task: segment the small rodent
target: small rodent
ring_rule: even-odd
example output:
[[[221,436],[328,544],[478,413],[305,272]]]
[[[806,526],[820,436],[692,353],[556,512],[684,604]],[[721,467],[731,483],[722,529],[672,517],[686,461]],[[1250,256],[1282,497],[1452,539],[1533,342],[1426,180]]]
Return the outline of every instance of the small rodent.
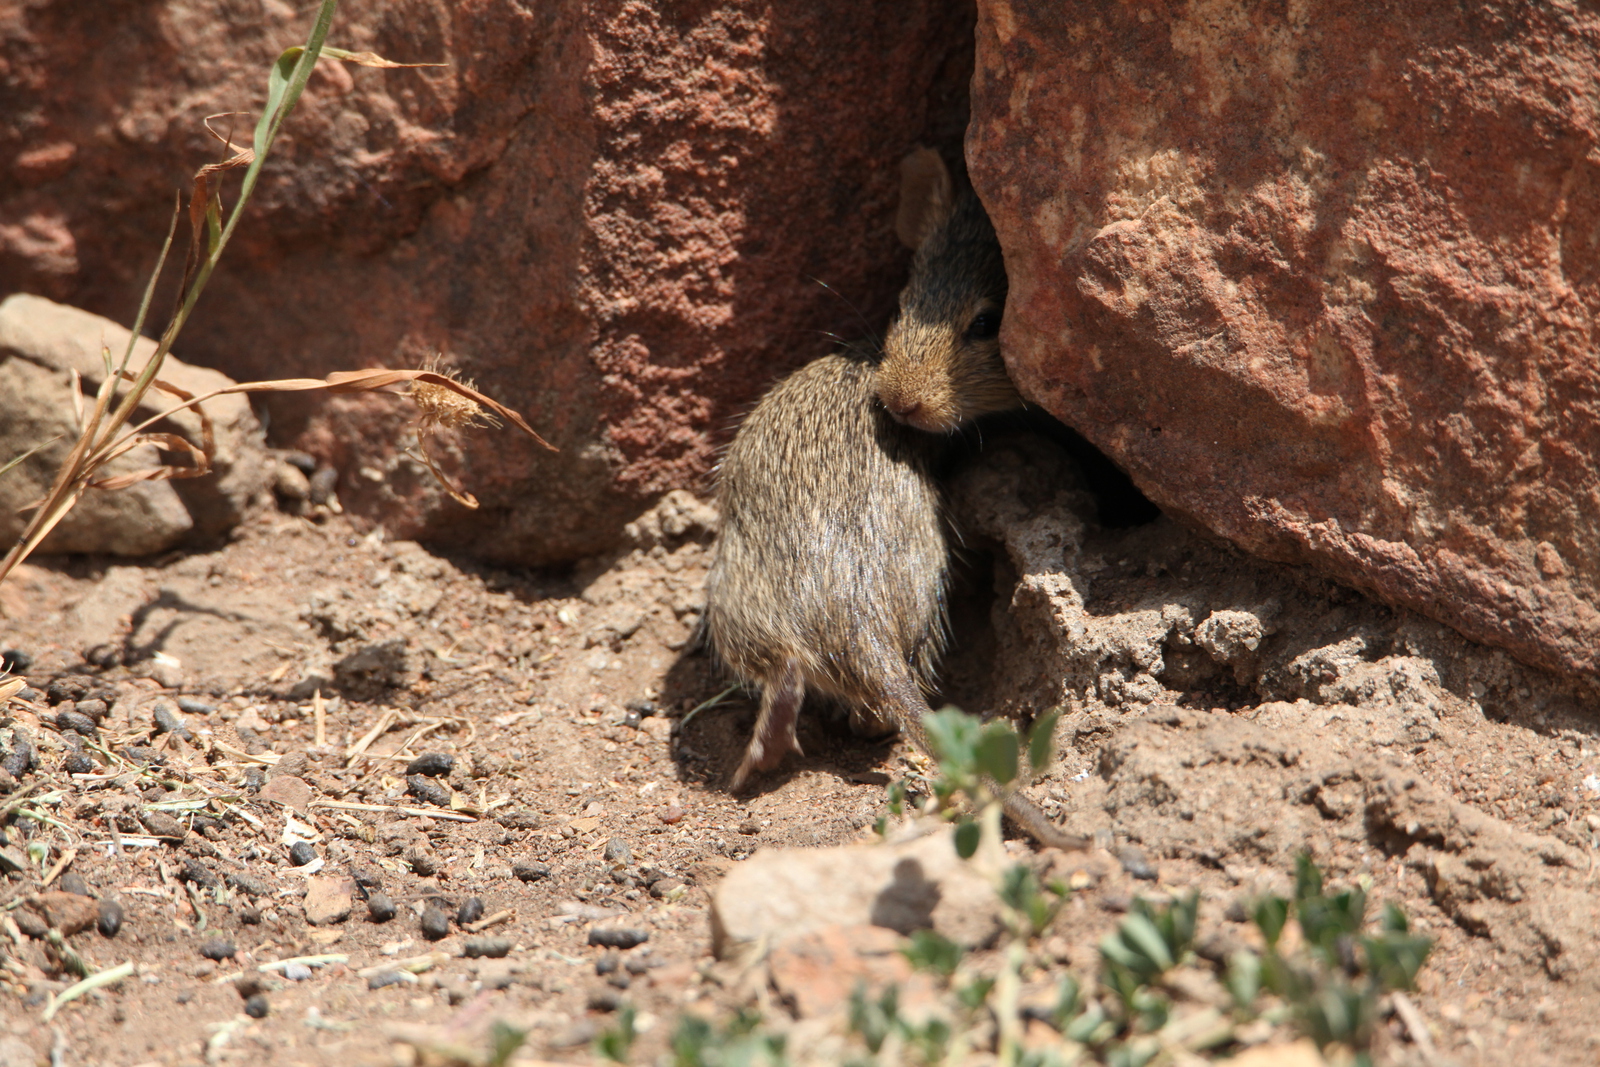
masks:
[[[999,334],[1008,286],[1001,249],[987,214],[970,187],[956,195],[948,170],[936,152],[920,148],[902,163],[902,194],[896,225],[898,236],[916,252],[909,279],[900,296],[900,310],[886,337],[882,362],[877,374],[877,394],[886,409],[901,423],[935,434],[952,432],[987,414],[1019,408],[1024,403],[1008,375],[1000,353]]]
[[[939,486],[932,475],[947,439],[922,427],[953,428],[1004,401],[993,384],[948,372],[949,389],[977,388],[978,405],[934,391],[902,408],[898,421],[886,410],[884,370],[896,361],[907,384],[925,361],[910,358],[915,343],[942,344],[951,365],[988,344],[993,362],[1000,361],[993,340],[1005,284],[997,246],[990,257],[976,245],[995,238],[974,198],[977,215],[949,196],[950,181],[937,156],[928,151],[944,180],[922,184],[937,209],[898,229],[922,240],[890,342],[901,347],[878,366],[871,352],[859,348],[817,359],[774,386],[743,421],[718,470],[718,492],[722,521],[707,584],[706,629],[716,653],[737,675],[763,689],[758,723],[732,784],[737,792],[753,773],[770,769],[797,747],[795,722],[808,690],[838,698],[851,709],[852,726],[867,732],[897,726],[926,752],[926,697],[947,638],[946,602],[949,554]],[[1086,838],[1063,833],[1025,797],[1013,795],[1006,812],[1041,843],[1066,848],[1087,848]],[[916,196],[929,168],[926,156],[903,168],[903,201]],[[950,338],[934,339],[934,325],[971,312]],[[989,315],[988,337],[973,337],[974,318]]]

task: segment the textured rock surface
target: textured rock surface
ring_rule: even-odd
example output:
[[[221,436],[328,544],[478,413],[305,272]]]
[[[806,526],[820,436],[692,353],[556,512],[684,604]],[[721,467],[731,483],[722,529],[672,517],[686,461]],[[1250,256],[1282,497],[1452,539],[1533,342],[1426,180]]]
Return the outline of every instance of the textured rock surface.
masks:
[[[1152,498],[1261,555],[1317,564],[1330,573],[1550,668],[1600,672],[1600,366],[1592,353],[1600,295],[1600,155],[1593,84],[1600,65],[1600,15],[1572,5],[1418,3],[1383,9],[1356,2],[1103,4],[981,0],[970,150],[974,181],[992,212],[1013,280],[1003,339],[1020,388],[1117,459]]]
[[[0,409],[0,456],[9,459],[53,438],[59,439],[0,480],[0,541],[11,542],[21,533],[28,517],[17,510],[43,498],[77,434],[69,372],[79,372],[88,404],[105,377],[102,344],[120,361],[130,331],[105,318],[34,296],[17,293],[0,303]],[[203,404],[214,429],[213,472],[200,478],[138,483],[115,491],[90,490],[43,544],[46,551],[145,555],[169,548],[192,535],[211,539],[231,529],[266,488],[268,476],[259,425],[245,396],[234,394],[210,399]],[[169,355],[159,379],[196,396],[235,384],[216,370],[188,365]],[[112,474],[160,466],[162,461],[155,448],[143,445],[115,461],[105,471]],[[200,419],[183,411],[153,429],[177,430],[197,445],[202,439]],[[178,401],[154,389],[136,412],[138,421],[152,417]],[[135,372],[144,366],[156,348],[156,342],[141,338],[128,365]]]
[[[303,447],[342,468],[342,503],[400,536],[427,536],[497,558],[533,562],[587,555],[613,544],[647,497],[705,480],[719,436],[773,377],[829,349],[825,331],[856,337],[885,318],[902,275],[892,224],[898,160],[917,141],[956,148],[965,119],[972,10],[959,0],[754,6],[726,0],[687,7],[636,0],[561,0],[549,3],[354,0],[341,6],[331,43],[404,61],[444,61],[445,68],[389,71],[325,64],[313,78],[258,191],[258,208],[239,232],[181,344],[186,355],[243,379],[418,362],[439,350],[563,449],[550,455],[509,436],[473,435],[452,462],[485,508],[471,515],[450,502],[401,452],[406,418],[387,398],[273,399],[274,440]],[[311,10],[275,1],[242,6],[217,0],[165,0],[108,18],[80,4],[0,4],[0,49],[8,73],[0,122],[0,290],[32,290],[127,321],[168,222],[173,190],[221,150],[202,123],[206,115],[259,108],[270,58],[304,37]],[[234,135],[248,139],[250,119],[236,119]]]

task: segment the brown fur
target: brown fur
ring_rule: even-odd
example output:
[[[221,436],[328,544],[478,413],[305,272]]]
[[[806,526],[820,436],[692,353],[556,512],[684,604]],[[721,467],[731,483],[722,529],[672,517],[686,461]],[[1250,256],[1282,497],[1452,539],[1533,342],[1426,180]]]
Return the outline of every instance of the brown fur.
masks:
[[[948,174],[938,156],[925,149],[909,158],[903,168],[903,200],[896,227],[903,239],[915,239],[916,251],[910,279],[900,298],[900,311],[886,338],[884,359],[878,372],[877,395],[894,418],[918,429],[940,434],[954,431],[983,415],[1021,407],[1022,400],[1008,376],[1000,352],[998,329],[1008,289],[1001,250],[985,211],[971,189],[953,195]]]

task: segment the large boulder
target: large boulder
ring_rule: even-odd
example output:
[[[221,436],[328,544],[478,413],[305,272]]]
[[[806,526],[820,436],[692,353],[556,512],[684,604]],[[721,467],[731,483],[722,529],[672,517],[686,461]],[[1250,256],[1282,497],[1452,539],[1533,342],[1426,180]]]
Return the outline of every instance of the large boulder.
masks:
[[[735,417],[780,373],[884,322],[905,272],[892,228],[898,161],[917,141],[956,148],[965,124],[973,12],[963,0],[838,0],[765,6],[721,0],[687,6],[656,0],[477,0],[342,4],[329,43],[438,67],[390,71],[323,62],[273,152],[255,201],[180,343],[187,357],[243,380],[418,363],[441,353],[562,449],[552,454],[513,434],[468,436],[444,459],[485,506],[470,514],[443,495],[404,455],[405,412],[386,397],[277,396],[266,401],[276,442],[304,448],[340,466],[345,507],[398,535],[456,544],[492,558],[538,564],[592,554],[620,540],[623,525],[666,489],[702,486]],[[305,37],[315,5],[164,0],[106,16],[91,4],[10,5],[0,24],[7,92],[0,129],[0,290],[32,291],[128,321],[169,221],[174,191],[224,149],[206,130],[206,116],[260,109],[270,60]],[[222,117],[210,126],[247,143],[253,119]]]
[[[974,182],[995,220],[1012,283],[1002,341],[1019,388],[1118,460],[1156,502],[1265,557],[1308,564],[1551,669],[1600,673],[1600,366],[1593,353],[1600,302],[1600,150],[1593,84],[1600,73],[1600,15],[1580,5],[1432,2],[1384,6],[1345,0],[1268,5],[1233,2],[1129,5],[1067,0],[980,0],[970,153]]]
[[[131,331],[105,318],[33,295],[13,294],[0,305],[0,464],[42,445],[46,446],[0,478],[0,543],[9,549],[32,516],[22,510],[44,498],[78,436],[71,373],[78,372],[86,411],[106,376],[104,351],[120,364]],[[202,403],[213,432],[212,470],[204,476],[166,481],[140,481],[116,490],[89,490],[42,544],[43,551],[143,556],[162,551],[188,540],[212,540],[232,529],[258,499],[264,502],[269,478],[260,426],[245,395],[229,394]],[[169,354],[157,379],[196,397],[236,384],[214,369],[191,366]],[[161,466],[164,460],[155,447],[144,444],[102,468],[99,478]],[[201,419],[191,411],[179,411],[152,427],[154,431],[180,433],[197,446],[203,441]],[[174,408],[177,398],[152,388],[134,414],[134,425]],[[135,374],[146,365],[158,345],[143,336],[136,341],[127,367]],[[171,457],[175,465],[188,466],[186,457]]]

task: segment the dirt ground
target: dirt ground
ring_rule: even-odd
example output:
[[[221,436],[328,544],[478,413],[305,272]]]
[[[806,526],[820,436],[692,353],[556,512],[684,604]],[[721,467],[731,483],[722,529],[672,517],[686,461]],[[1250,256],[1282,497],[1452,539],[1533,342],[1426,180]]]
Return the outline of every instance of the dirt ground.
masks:
[[[319,522],[271,510],[244,524],[225,547],[132,564],[96,559],[36,559],[0,588],[0,647],[25,653],[30,691],[0,717],[1,780],[0,1061],[67,1064],[414,1064],[454,1041],[481,1049],[495,1019],[529,1030],[519,1061],[582,1061],[623,1000],[639,1010],[638,1063],[653,1062],[682,1012],[727,1016],[751,991],[710,957],[709,902],[722,873],[759,850],[861,841],[884,810],[885,786],[920,761],[899,742],[862,742],[824,713],[802,718],[803,749],[747,799],[725,791],[754,716],[753,700],[726,687],[695,639],[715,512],[677,492],[632,524],[630,550],[562,573],[508,571],[443,557],[333,516]],[[1437,1048],[1430,1058],[1388,1021],[1378,1062],[1561,1065],[1600,1060],[1599,893],[1594,868],[1600,819],[1600,702],[1593,689],[1544,674],[1319,578],[1246,558],[1166,520],[1104,528],[1072,463],[1049,443],[1020,437],[997,442],[956,477],[951,504],[965,541],[947,696],[968,708],[1028,718],[1061,705],[1057,764],[1032,792],[1066,826],[1138,845],[1159,869],[1159,882],[1134,884],[1114,864],[1065,911],[1046,943],[1057,965],[1093,979],[1096,941],[1119,922],[1130,894],[1201,890],[1204,925],[1227,932],[1229,901],[1286,883],[1294,854],[1308,847],[1332,881],[1369,883],[1373,899],[1398,902],[1438,944],[1413,997]],[[72,981],[38,918],[72,888],[99,899],[65,943],[97,969],[134,962],[129,978],[44,1013]],[[588,944],[593,929],[633,929],[649,939],[624,951]],[[471,931],[456,921],[473,897],[493,924]],[[123,914],[114,938],[95,931],[112,899]],[[398,914],[378,923],[364,898],[382,895]],[[428,753],[452,758],[413,773],[407,765]]]

